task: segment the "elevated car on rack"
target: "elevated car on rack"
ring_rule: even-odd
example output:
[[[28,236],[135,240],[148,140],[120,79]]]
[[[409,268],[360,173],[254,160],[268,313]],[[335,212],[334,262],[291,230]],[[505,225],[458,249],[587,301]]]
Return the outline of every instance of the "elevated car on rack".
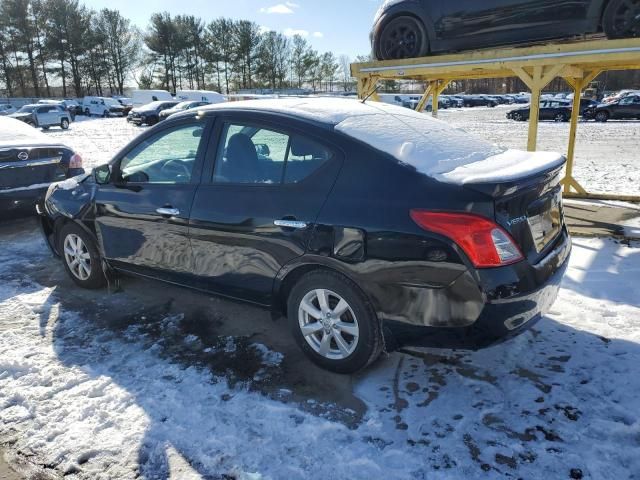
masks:
[[[462,0],[439,1],[425,0],[386,0],[376,14],[371,35],[373,54],[378,60],[389,60],[420,57],[435,53],[472,50],[496,46],[522,44],[544,40],[557,39],[603,32],[610,38],[640,37],[640,2],[633,0]]]
[[[553,303],[572,246],[564,223],[560,181],[565,159],[556,153],[508,151],[419,113],[396,106],[345,99],[320,98],[231,102],[177,114],[140,135],[105,165],[72,189],[52,187],[42,205],[42,227],[50,247],[62,258],[68,274],[80,287],[99,288],[120,271],[181,285],[271,308],[274,314],[287,316],[293,337],[311,359],[327,369],[350,373],[371,364],[384,348],[383,331],[399,326],[421,327],[422,334],[442,336],[444,346],[480,347],[520,332],[533,324]]]
[[[84,173],[81,157],[71,149],[21,121],[6,117],[0,117],[0,219],[36,214],[35,205],[37,200],[42,198],[51,183],[67,179]]]

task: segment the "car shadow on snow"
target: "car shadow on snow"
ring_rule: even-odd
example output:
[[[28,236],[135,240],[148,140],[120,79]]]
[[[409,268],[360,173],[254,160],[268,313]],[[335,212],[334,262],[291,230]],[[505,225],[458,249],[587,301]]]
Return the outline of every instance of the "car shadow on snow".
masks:
[[[591,303],[580,304],[578,293],[592,293],[578,277],[569,279],[570,296],[561,297],[550,316],[516,339],[478,352],[417,348],[407,345],[377,362],[371,369],[352,378],[334,376],[317,371],[298,353],[282,322],[272,322],[266,312],[147,281],[124,279],[124,293],[80,292],[65,275],[61,264],[49,260],[42,243],[27,228],[2,237],[9,246],[1,277],[27,293],[46,287],[52,288],[46,301],[34,307],[42,339],[51,342],[56,358],[67,368],[80,370],[88,382],[99,384],[75,398],[90,417],[108,417],[96,423],[105,427],[94,434],[124,433],[126,449],[106,457],[85,451],[67,451],[52,468],[84,479],[103,471],[107,476],[118,463],[132,464],[138,477],[150,479],[182,478],[175,462],[179,456],[190,470],[208,479],[240,479],[245,471],[265,472],[275,478],[356,478],[360,475],[382,478],[529,478],[628,478],[631,472],[640,471],[640,443],[637,438],[640,413],[638,405],[640,344],[607,338],[582,329],[581,319],[594,309]],[[145,420],[128,422],[128,408],[121,411],[100,398],[109,398],[112,382],[130,396],[129,407],[141,410]],[[608,272],[607,259],[596,254],[596,262],[581,266],[588,273]],[[365,402],[369,411],[349,406],[352,382],[357,396]],[[28,261],[9,262],[10,255],[30,257]],[[362,463],[344,457],[351,450]],[[327,449],[322,447],[338,438],[341,442]],[[602,309],[617,314],[615,304]],[[615,255],[609,255],[609,263],[620,261]],[[336,423],[351,427],[336,430]]]

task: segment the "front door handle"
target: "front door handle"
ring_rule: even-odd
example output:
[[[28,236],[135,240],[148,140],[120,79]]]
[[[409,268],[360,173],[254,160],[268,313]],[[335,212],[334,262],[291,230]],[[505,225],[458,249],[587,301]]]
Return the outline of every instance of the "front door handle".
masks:
[[[293,220],[276,220],[273,224],[279,227],[291,229],[304,229],[308,227],[308,225],[306,222]]]
[[[180,211],[177,209],[170,207],[165,207],[156,209],[157,213],[163,216],[174,217],[179,215]]]

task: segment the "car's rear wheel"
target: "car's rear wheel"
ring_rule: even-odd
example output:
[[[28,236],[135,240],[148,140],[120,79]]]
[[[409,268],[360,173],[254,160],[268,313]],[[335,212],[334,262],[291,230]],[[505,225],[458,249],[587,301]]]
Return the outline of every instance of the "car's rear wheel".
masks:
[[[614,39],[619,38],[640,37],[640,0],[612,0],[607,7],[603,16],[602,22],[604,31],[607,37]]]
[[[49,130],[50,126],[42,126],[41,128],[44,130]]]
[[[557,113],[554,117],[554,121],[557,122],[565,122],[567,121],[567,117],[565,114],[561,113]]]
[[[410,16],[400,16],[393,19],[386,24],[379,33],[378,44],[378,55],[380,60],[389,60],[414,58],[427,55],[429,50],[429,45],[426,30],[422,22],[415,18]]]
[[[103,113],[103,118],[107,118],[109,117],[109,113],[106,109]]]
[[[299,346],[312,361],[323,368],[340,373],[352,373],[364,368],[377,359],[383,348],[383,338],[380,323],[368,299],[354,283],[337,273],[323,270],[312,272],[302,277],[291,291],[288,300],[288,319],[294,337]]]
[[[69,123],[68,119],[62,119],[60,125],[63,130],[65,130],[69,128]]]
[[[595,116],[595,120],[599,122],[607,122],[609,119],[609,114],[605,111],[599,111],[601,112],[597,112]]]
[[[91,289],[97,289],[103,287],[106,283],[106,279],[103,271],[99,253],[93,240],[88,233],[78,226],[70,223],[63,227],[58,238],[59,251],[63,259],[64,263],[65,269],[73,281],[82,288]]]
[[[92,116],[91,115],[90,111],[87,107],[84,111],[84,115],[88,117]]]

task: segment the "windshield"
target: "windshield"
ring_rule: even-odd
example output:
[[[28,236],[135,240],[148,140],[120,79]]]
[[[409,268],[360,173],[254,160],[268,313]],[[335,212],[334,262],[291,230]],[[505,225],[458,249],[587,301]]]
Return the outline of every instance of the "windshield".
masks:
[[[182,102],[176,105],[174,108],[180,110],[184,110],[188,108],[192,105],[193,102],[189,101],[184,101],[186,102]]]
[[[32,113],[35,107],[30,105],[25,105],[18,110],[18,113]]]

